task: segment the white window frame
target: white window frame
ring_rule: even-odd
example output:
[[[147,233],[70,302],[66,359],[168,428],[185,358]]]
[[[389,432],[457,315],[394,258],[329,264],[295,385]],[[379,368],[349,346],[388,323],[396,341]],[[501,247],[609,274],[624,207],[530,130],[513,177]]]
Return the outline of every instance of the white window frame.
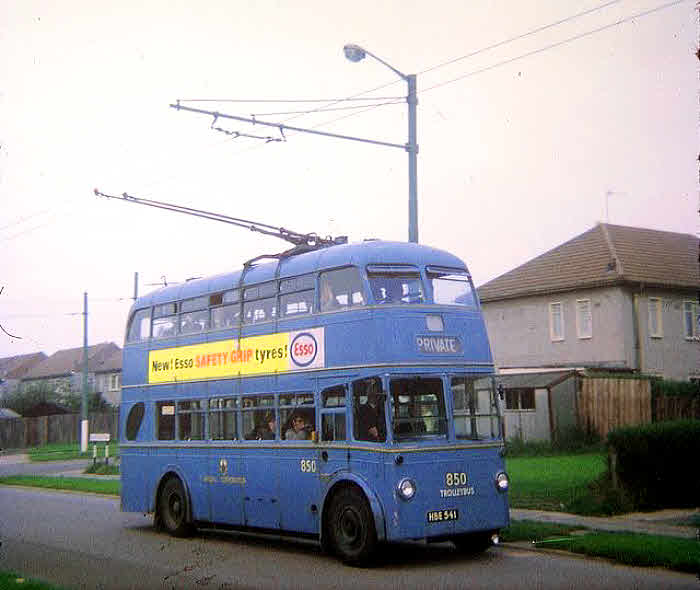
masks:
[[[663,302],[661,297],[648,297],[648,312],[649,332],[649,336],[653,338],[663,338]],[[654,327],[654,318],[656,324]]]
[[[577,335],[579,339],[588,339],[592,338],[592,333],[593,329],[592,322],[592,308],[590,298],[580,299],[576,300],[576,313]],[[584,322],[584,316],[586,316],[587,322]],[[583,303],[586,306],[582,309]]]
[[[698,340],[700,336],[698,322],[699,324],[699,306],[697,302],[692,300],[684,300],[682,307],[682,328],[683,334],[686,340]],[[691,330],[688,334],[687,323],[688,314],[690,314],[691,322]]]
[[[120,381],[120,373],[114,373],[109,375],[108,376],[108,391],[118,391],[120,385],[119,381]]]
[[[565,341],[564,315],[564,310],[562,301],[549,303],[549,313],[550,335],[551,341]],[[560,333],[555,332],[555,308],[559,310],[558,316],[559,318],[559,323]]]

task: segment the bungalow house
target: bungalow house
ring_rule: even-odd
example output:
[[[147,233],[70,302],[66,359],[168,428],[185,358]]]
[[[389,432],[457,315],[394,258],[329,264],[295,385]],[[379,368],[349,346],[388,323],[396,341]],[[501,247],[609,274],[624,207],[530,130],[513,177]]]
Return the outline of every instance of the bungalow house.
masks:
[[[21,387],[27,388],[40,384],[46,384],[54,390],[59,392],[82,391],[83,353],[83,347],[58,351],[28,371],[21,379]],[[113,399],[118,403],[120,396],[121,350],[116,344],[109,342],[88,346],[88,385],[91,391],[97,391],[111,404]]]
[[[539,367],[557,368],[580,367],[643,373],[678,380],[700,380],[700,331],[698,327],[698,295],[700,291],[699,239],[692,235],[599,223],[591,229],[563,244],[490,281],[478,288],[495,362],[498,368],[511,370]]]
[[[43,352],[13,356],[0,359],[0,401],[8,393],[15,390],[19,384],[21,378],[34,366],[48,358]]]

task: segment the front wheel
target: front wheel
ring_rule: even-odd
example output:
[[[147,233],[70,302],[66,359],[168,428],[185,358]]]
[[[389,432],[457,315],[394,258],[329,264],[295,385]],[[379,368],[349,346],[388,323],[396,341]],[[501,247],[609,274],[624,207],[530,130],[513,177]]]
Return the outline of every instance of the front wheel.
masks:
[[[377,539],[373,514],[363,494],[354,488],[346,488],[338,493],[333,499],[330,507],[328,529],[330,544],[336,555],[346,564],[358,566],[367,564],[371,558],[377,543]]]
[[[187,518],[187,500],[185,491],[179,479],[173,477],[165,483],[159,495],[157,520],[170,535],[177,537],[182,537],[187,536],[192,533],[192,528]]]

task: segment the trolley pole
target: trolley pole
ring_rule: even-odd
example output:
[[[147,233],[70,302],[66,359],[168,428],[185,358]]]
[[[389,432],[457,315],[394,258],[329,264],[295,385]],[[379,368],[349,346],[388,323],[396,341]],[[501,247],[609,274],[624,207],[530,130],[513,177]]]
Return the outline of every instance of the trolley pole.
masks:
[[[83,361],[82,384],[81,423],[81,453],[86,453],[88,449],[88,293],[84,291],[83,331],[84,329],[83,340]]]

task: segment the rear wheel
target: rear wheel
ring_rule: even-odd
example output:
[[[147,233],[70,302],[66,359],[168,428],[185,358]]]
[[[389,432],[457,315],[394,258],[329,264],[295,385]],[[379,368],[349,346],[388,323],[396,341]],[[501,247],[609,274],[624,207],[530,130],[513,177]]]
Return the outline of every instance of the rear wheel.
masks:
[[[477,554],[486,551],[492,544],[492,532],[480,532],[478,533],[473,533],[456,536],[452,538],[452,542],[460,552],[471,554]]]
[[[377,540],[373,514],[363,494],[354,488],[347,488],[340,491],[332,500],[329,512],[328,532],[330,544],[334,552],[341,560],[350,565],[363,565],[369,562],[376,546]]]
[[[177,537],[183,537],[192,533],[192,527],[188,521],[187,516],[187,497],[183,486],[178,478],[173,477],[165,483],[159,495],[157,520],[166,531],[171,535]]]

